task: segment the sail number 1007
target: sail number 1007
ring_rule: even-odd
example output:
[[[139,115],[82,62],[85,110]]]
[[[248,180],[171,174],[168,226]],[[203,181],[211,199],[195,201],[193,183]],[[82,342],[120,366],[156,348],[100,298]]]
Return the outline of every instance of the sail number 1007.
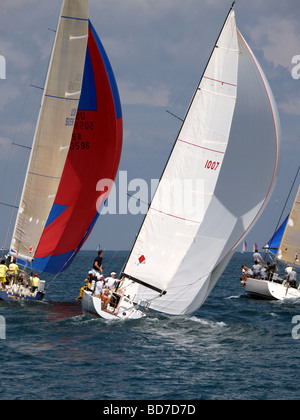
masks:
[[[220,164],[220,162],[218,162],[214,161],[214,162],[210,160],[207,160],[204,168],[207,169],[211,169],[209,170],[215,171],[217,170]]]

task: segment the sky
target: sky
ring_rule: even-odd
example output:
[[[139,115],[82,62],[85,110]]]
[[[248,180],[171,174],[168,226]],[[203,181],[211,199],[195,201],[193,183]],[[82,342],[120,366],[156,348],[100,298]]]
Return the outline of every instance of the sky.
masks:
[[[228,0],[90,0],[90,16],[112,64],[119,89],[123,112],[124,134],[120,171],[127,171],[128,182],[137,178],[145,179],[148,183],[160,177],[181,125],[180,120],[170,115],[167,111],[183,118],[206,64],[232,2]],[[58,0],[0,0],[0,55],[6,58],[6,79],[0,82],[0,202],[17,206],[20,193],[22,175],[29,156],[27,148],[12,146],[12,142],[30,147],[32,141],[40,103],[42,91],[29,85],[43,87],[51,50],[62,2]],[[278,106],[281,122],[283,143],[280,168],[277,186],[264,213],[246,239],[251,250],[254,242],[264,246],[273,234],[300,162],[300,134],[299,127],[300,105],[300,67],[297,71],[297,54],[300,62],[299,0],[263,0],[238,0],[235,6],[237,25],[259,61],[268,79]],[[144,215],[120,215],[102,215],[83,249],[97,249],[99,245],[105,250],[129,250],[132,246]],[[9,243],[15,216],[8,207],[0,205],[1,222],[0,227],[0,240],[2,244]],[[299,176],[285,212],[289,210],[299,184]],[[253,170],[257,171],[254,154],[248,158],[254,161]]]

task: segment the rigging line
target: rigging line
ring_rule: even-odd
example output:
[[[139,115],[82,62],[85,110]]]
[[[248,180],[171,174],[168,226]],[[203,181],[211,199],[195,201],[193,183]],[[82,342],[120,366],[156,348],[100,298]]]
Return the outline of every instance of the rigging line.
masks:
[[[47,286],[45,290],[46,293],[47,291],[52,284],[56,279],[64,270],[65,267],[68,263],[74,256],[75,254],[76,256],[76,251],[74,251],[67,260],[64,264],[60,270],[53,278]]]
[[[184,120],[175,114],[171,112],[168,110],[166,110],[167,114],[168,112],[169,114],[182,122],[184,122]]]
[[[32,147],[31,146],[27,146],[16,143],[13,142],[12,145],[15,146],[22,148],[23,148],[27,149],[32,150]]]
[[[149,207],[148,208],[150,207],[150,203],[147,202],[142,200],[141,199],[134,196],[134,195],[127,192],[127,196],[129,196],[129,197],[134,199],[138,202],[145,204]]]
[[[31,84],[29,86],[40,90],[44,91],[44,88],[42,87]]]
[[[0,205],[3,206],[9,207],[15,209],[19,209],[19,207],[15,205],[8,204],[6,203],[0,202]]]
[[[278,230],[281,219],[285,210],[290,197],[295,184],[300,171],[300,166],[299,166],[295,177],[291,187],[287,198],[285,203],[281,214],[276,227],[274,233],[273,237],[277,231]]]

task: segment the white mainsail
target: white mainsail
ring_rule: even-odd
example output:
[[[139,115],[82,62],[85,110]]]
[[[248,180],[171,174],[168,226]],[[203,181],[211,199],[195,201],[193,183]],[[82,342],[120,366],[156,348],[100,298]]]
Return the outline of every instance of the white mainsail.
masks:
[[[43,95],[40,113],[33,143],[33,147],[27,173],[11,245],[11,249],[24,259],[29,259],[33,257],[53,203],[58,187],[70,145],[75,120],[81,92],[84,67],[88,36],[88,0],[65,0],[63,4]]]
[[[300,187],[299,187],[285,230],[280,244],[278,252],[276,257],[286,262],[294,265],[300,267]]]
[[[254,225],[265,206],[274,186],[277,172],[280,135],[280,124],[275,102],[266,79],[252,52],[236,28],[234,9],[231,9],[225,23],[189,109],[156,193],[124,269],[126,292],[138,299],[150,300],[152,309],[171,314],[182,314],[194,312],[202,305],[224,270],[237,246]],[[181,205],[178,205],[178,196],[170,186],[173,180],[181,181],[184,188]],[[186,197],[190,198],[193,209],[192,213],[183,205]]]

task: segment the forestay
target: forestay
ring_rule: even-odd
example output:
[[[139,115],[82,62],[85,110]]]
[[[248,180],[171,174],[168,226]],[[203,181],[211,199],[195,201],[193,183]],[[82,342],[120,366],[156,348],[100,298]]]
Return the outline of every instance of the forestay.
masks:
[[[201,306],[230,260],[234,250],[253,226],[267,203],[276,179],[280,130],[276,105],[267,81],[254,55],[236,28],[235,13],[231,9],[191,104],[158,188],[123,272],[127,278],[126,291],[140,299],[153,300],[150,308],[172,314],[191,313]],[[178,195],[169,187],[173,180],[191,180],[189,190],[185,192],[193,204],[193,212],[182,202],[178,203]],[[163,291],[167,293],[159,295]]]

